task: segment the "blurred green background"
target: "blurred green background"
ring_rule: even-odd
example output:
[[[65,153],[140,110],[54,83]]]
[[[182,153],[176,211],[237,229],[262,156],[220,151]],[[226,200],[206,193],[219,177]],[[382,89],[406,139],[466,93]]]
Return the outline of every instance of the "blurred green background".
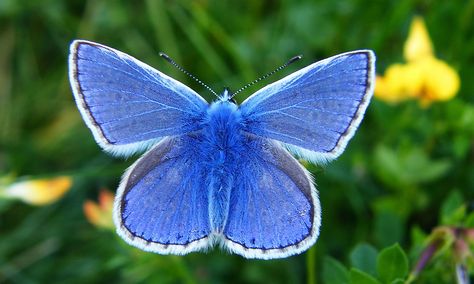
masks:
[[[461,267],[473,273],[472,251],[474,220],[474,52],[474,1],[397,0],[383,1],[339,0],[307,1],[152,1],[70,1],[50,0],[34,1],[0,0],[0,186],[6,187],[16,181],[29,178],[53,178],[57,176],[72,176],[73,185],[63,198],[49,205],[35,206],[9,199],[0,200],[0,283],[364,283],[404,283],[425,248],[437,240],[435,254],[414,279],[414,283],[455,283],[455,269]],[[96,200],[102,187],[115,191],[122,173],[138,156],[127,159],[116,159],[100,151],[74,104],[67,77],[67,59],[70,41],[79,38],[96,41],[127,53],[186,83],[208,99],[212,99],[208,92],[158,56],[159,51],[165,52],[192,73],[218,91],[227,86],[235,90],[280,65],[294,55],[303,54],[304,58],[268,80],[238,95],[237,100],[242,101],[255,90],[310,63],[338,53],[361,48],[372,48],[377,56],[377,73],[381,74],[390,64],[403,61],[403,46],[412,18],[417,15],[424,17],[438,57],[456,69],[461,77],[461,89],[454,99],[422,108],[415,100],[392,105],[373,98],[362,125],[342,156],[338,160],[324,166],[306,165],[315,177],[319,189],[323,215],[320,239],[310,251],[290,258],[270,261],[248,260],[216,249],[207,253],[193,253],[183,257],[163,256],[142,252],[125,244],[112,230],[98,227],[87,221],[82,208],[86,200]],[[463,238],[471,245],[460,251],[458,243]]]

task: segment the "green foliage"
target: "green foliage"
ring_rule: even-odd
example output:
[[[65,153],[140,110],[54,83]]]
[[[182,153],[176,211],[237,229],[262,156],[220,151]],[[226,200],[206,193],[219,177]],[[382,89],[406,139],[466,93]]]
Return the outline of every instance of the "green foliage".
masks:
[[[74,185],[64,198],[50,205],[35,207],[11,200],[0,199],[0,283],[262,283],[455,283],[455,264],[463,263],[472,277],[474,271],[473,240],[469,237],[474,227],[474,79],[474,26],[473,21],[474,1],[365,1],[358,0],[288,1],[167,1],[163,0],[120,1],[0,0],[0,188],[25,177],[44,178],[66,175],[73,177]],[[115,191],[123,172],[137,158],[117,159],[102,153],[81,118],[72,98],[66,73],[69,42],[77,38],[97,41],[128,53],[189,85],[209,100],[214,98],[200,86],[161,59],[157,52],[163,51],[218,92],[226,85],[235,90],[298,54],[305,55],[300,65],[295,64],[269,79],[238,95],[236,99],[241,102],[255,90],[312,62],[345,51],[363,48],[373,49],[377,55],[377,73],[381,74],[389,65],[402,61],[402,51],[408,27],[414,15],[424,16],[437,56],[458,70],[461,77],[461,90],[454,99],[422,108],[415,102],[389,105],[374,98],[359,129],[341,157],[327,165],[306,165],[316,178],[323,211],[321,235],[314,249],[301,255],[273,261],[247,260],[216,249],[208,253],[195,253],[181,257],[150,254],[128,246],[112,231],[99,229],[86,220],[82,206],[87,199],[96,200],[101,187]],[[415,269],[421,256],[433,252],[419,272]]]
[[[377,250],[372,246],[368,244],[364,243],[360,243],[354,248],[350,254],[350,258],[352,267],[359,269],[363,271],[367,272],[372,275],[376,275],[376,268]]]
[[[457,191],[452,191],[442,205],[440,213],[440,219],[441,224],[446,225],[457,225],[455,226],[461,225],[461,222],[464,217],[466,213],[466,206],[463,202],[463,198],[461,194]]]
[[[355,268],[352,268],[350,272],[350,276],[351,284],[381,284],[381,282],[380,282],[372,276],[366,273]]]
[[[340,262],[330,257],[325,257],[323,261],[322,278],[323,276],[324,283],[329,284],[339,284],[350,283],[349,272]]]
[[[392,284],[403,283],[407,280],[409,265],[407,256],[403,249],[397,244],[388,247],[377,253],[376,249],[367,244],[360,244],[355,247],[350,256],[352,266],[349,270],[339,262],[333,259],[328,257],[324,259],[323,274],[324,283],[387,283]]]
[[[407,187],[434,180],[446,173],[449,168],[449,163],[447,160],[435,161],[431,161],[423,150],[418,148],[410,148],[397,153],[386,146],[380,145],[375,151],[375,164],[378,171],[376,172],[382,180],[390,187],[400,188],[401,187]]]
[[[396,281],[404,279],[408,272],[408,261],[407,257],[404,252],[398,244],[392,246],[384,249],[380,253],[377,257],[377,263],[376,265],[378,274],[384,283],[392,283]]]

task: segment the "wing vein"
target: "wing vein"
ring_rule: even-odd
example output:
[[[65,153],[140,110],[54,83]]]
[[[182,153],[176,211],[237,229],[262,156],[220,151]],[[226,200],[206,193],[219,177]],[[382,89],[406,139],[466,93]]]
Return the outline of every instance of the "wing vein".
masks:
[[[131,79],[139,82],[146,83],[153,83],[153,86],[157,85],[161,85],[167,89],[174,92],[172,93],[184,99],[193,105],[199,107],[196,103],[188,97],[178,92],[172,88],[162,80],[161,81],[161,77],[159,78],[154,77],[153,80],[145,80],[141,77],[121,69],[118,69],[108,64],[98,62],[83,58],[80,59],[91,62],[92,62],[96,65],[102,66],[116,71],[122,73],[126,75]],[[152,91],[153,93],[157,93],[155,89],[153,88],[145,88],[148,90]],[[84,74],[83,72],[79,71],[78,74]],[[156,101],[152,99],[148,97],[146,97],[149,99],[154,101]],[[195,96],[197,95],[193,94],[191,94]]]

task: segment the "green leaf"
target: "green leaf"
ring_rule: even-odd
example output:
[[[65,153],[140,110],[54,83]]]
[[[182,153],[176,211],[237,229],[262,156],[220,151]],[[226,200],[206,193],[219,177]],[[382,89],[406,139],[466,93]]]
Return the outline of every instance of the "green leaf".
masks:
[[[390,245],[396,242],[401,239],[404,233],[405,226],[403,220],[398,215],[391,211],[382,211],[376,212],[375,221],[375,236],[378,246],[385,247]]]
[[[451,162],[447,159],[434,161],[430,159],[426,152],[419,148],[412,147],[408,148],[394,149],[381,145],[375,149],[374,158],[375,172],[378,176],[387,186],[398,190],[402,190],[412,185],[414,185],[435,180],[443,176],[451,166]]]
[[[464,227],[469,228],[473,228],[474,226],[474,212],[470,213],[465,219],[464,223]]]
[[[460,223],[464,218],[466,209],[464,204],[462,195],[457,191],[452,191],[447,198],[443,203],[441,209],[441,214],[440,218],[442,224],[447,225],[460,225]]]
[[[340,284],[349,283],[350,279],[349,278],[349,272],[347,268],[338,261],[333,258],[329,257],[325,257],[323,263],[323,272],[322,270],[323,283],[330,284]]]
[[[426,241],[427,235],[421,228],[415,225],[411,229],[410,236],[411,234],[411,240],[412,250],[413,252],[413,247],[423,247],[426,245]]]
[[[350,278],[351,284],[381,284],[381,282],[380,282],[372,276],[364,272],[354,268],[352,268],[350,272]]]
[[[408,261],[407,257],[405,253],[397,243],[381,251],[377,258],[377,272],[380,277],[384,282],[389,283],[400,278],[404,278],[408,272]]]
[[[377,250],[372,246],[366,243],[362,243],[357,245],[350,254],[350,258],[352,266],[363,271],[375,276],[376,274],[376,266]]]

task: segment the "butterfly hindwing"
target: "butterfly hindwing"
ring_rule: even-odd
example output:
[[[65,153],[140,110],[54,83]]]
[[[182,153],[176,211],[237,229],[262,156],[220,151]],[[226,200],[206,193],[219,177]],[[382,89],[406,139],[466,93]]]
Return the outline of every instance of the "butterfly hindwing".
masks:
[[[231,193],[229,214],[224,232],[224,246],[236,253],[248,258],[256,258],[267,259],[284,257],[302,252],[311,246],[318,238],[321,217],[320,206],[317,194],[310,175],[288,151],[281,146],[278,142],[249,136],[247,156],[242,157],[242,165],[236,165],[236,169],[246,169],[237,173],[235,185]]]
[[[191,136],[184,135],[179,137],[167,137],[162,140],[141,158],[125,173],[117,193],[114,208],[114,219],[119,235],[130,244],[145,250],[165,254],[183,254],[208,247],[210,230],[208,208],[208,193],[204,189],[204,180],[203,175],[208,170],[195,158],[197,154]]]
[[[195,130],[197,126],[195,122],[205,113],[208,103],[190,88],[130,56],[114,49],[93,42],[77,40],[71,44],[69,62],[69,76],[76,102],[83,117],[99,145],[104,149],[115,154],[127,155],[152,145],[162,137],[182,134]]]
[[[256,135],[277,140],[284,143],[294,153],[312,162],[324,162],[335,158],[340,155],[360,123],[372,95],[374,83],[375,69],[375,56],[371,50],[362,50],[342,54],[317,62],[259,90],[245,101],[241,105],[242,116],[246,119],[246,131]]]

